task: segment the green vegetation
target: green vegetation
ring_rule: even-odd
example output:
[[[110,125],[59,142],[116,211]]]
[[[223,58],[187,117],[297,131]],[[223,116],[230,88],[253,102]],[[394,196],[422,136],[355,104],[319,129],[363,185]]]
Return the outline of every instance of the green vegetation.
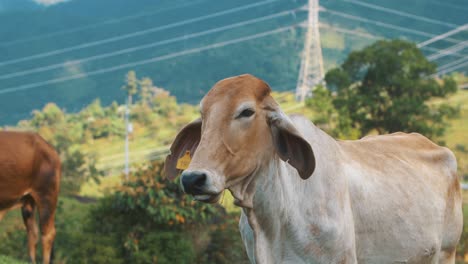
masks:
[[[183,194],[177,182],[168,180],[161,176],[162,165],[159,161],[142,167],[135,172],[130,180],[122,183],[116,191],[96,202],[80,198],[80,202],[73,198],[61,197],[56,223],[58,232],[55,245],[56,257],[59,262],[74,263],[195,263],[224,263],[245,263],[246,258],[237,228],[238,216],[228,213],[219,205],[208,205],[196,202]],[[0,253],[26,260],[26,235],[18,214],[8,216],[6,232],[0,235],[1,244]]]
[[[27,262],[15,260],[15,259],[5,256],[0,255],[0,263],[5,264],[26,264]]]
[[[458,258],[457,263],[465,263],[465,262],[461,260],[464,258],[467,253],[468,255],[468,201],[466,201],[466,197],[468,196],[468,192],[465,192],[463,196],[464,196],[463,212],[464,222],[462,237],[461,236],[460,242],[457,248],[457,252]]]
[[[93,199],[89,199],[81,198],[77,199],[72,197],[63,196],[59,198],[59,203],[56,215],[56,227],[58,231],[55,244],[55,251],[57,259],[64,259],[73,245],[73,241],[81,234],[83,226],[85,222],[90,208],[92,207]],[[15,210],[8,213],[5,218],[1,223],[0,241],[2,241],[2,245],[0,248],[0,255],[7,255],[27,262],[28,258],[26,232],[23,224],[20,210]],[[39,260],[40,258],[40,250],[39,252]]]
[[[429,105],[430,100],[437,97],[443,98],[457,91],[456,82],[451,77],[446,77],[441,84],[429,76],[436,72],[437,66],[433,63],[429,62],[414,44],[406,41],[394,40],[392,41],[379,41],[359,51],[352,52],[340,67],[330,70],[325,77],[328,88],[338,94],[333,100],[333,104],[340,116],[347,116],[349,120],[340,119],[340,126],[344,126],[345,122],[360,132],[360,137],[368,134],[375,130],[380,134],[400,131],[407,132],[418,132],[431,138],[443,137],[447,124],[447,119],[454,117],[458,112],[457,108],[444,103],[436,105]]]
[[[446,132],[442,140],[455,154],[457,158],[458,168],[458,174],[464,182],[468,182],[468,113],[468,90],[459,90],[457,93],[447,98],[446,102],[451,105],[460,107],[460,113],[458,116],[451,120]]]
[[[123,144],[123,134],[120,129],[123,123],[123,107],[114,103],[104,108],[98,99],[77,113],[66,113],[51,102],[40,111],[34,111],[32,119],[19,122],[17,129],[36,130],[59,150],[63,163],[62,192],[56,217],[57,232],[55,257],[61,262],[74,263],[192,263],[195,258],[201,263],[243,263],[245,257],[237,227],[239,210],[234,210],[231,196],[224,196],[223,201],[230,201],[227,211],[223,207],[196,203],[181,193],[178,183],[168,181],[160,175],[161,162],[152,163],[148,160],[161,159],[166,155],[152,155],[159,148],[163,148],[172,141],[172,136],[184,125],[199,114],[195,106],[180,104],[166,91],[153,85],[149,77],[138,81],[134,74],[136,87],[133,95],[135,99],[131,107],[131,118],[135,129],[131,136],[133,164],[133,171],[131,181],[124,181],[121,172]],[[8,214],[2,223],[1,242],[0,253],[27,261],[26,237],[19,209]],[[83,193],[94,198],[82,197]]]
[[[468,183],[468,91],[456,91],[450,79],[435,81],[420,78],[434,73],[434,68],[413,45],[402,42],[380,42],[360,52],[352,52],[371,44],[375,38],[390,39],[400,38],[420,42],[451,29],[446,26],[383,12],[347,1],[320,0],[320,30],[325,69],[338,68],[327,75],[329,87],[315,87],[313,99],[298,105],[292,92],[284,92],[295,88],[303,45],[304,28],[296,27],[282,33],[139,66],[127,73],[127,68],[95,75],[91,72],[188,50],[296,24],[305,20],[308,14],[300,9],[308,0],[278,1],[233,13],[118,41],[11,64],[0,64],[1,76],[63,63],[60,67],[13,78],[0,78],[0,90],[78,75],[83,77],[0,95],[0,126],[18,123],[13,129],[36,131],[57,148],[63,162],[62,191],[57,214],[56,262],[64,263],[247,263],[237,226],[239,208],[234,206],[232,196],[226,191],[219,206],[196,203],[181,193],[176,181],[169,181],[161,176],[161,162],[176,132],[184,125],[198,116],[197,102],[217,80],[233,75],[251,73],[267,81],[275,91],[274,96],[286,113],[302,113],[331,135],[339,138],[356,139],[368,133],[383,133],[397,130],[421,132],[446,145],[456,153],[460,177]],[[0,63],[8,61],[133,33],[264,1],[260,0],[215,1],[149,0],[77,0],[46,8],[27,0],[0,0],[0,36]],[[466,24],[466,10],[455,6],[466,6],[466,0],[434,1],[373,0],[364,2],[458,25]],[[8,213],[0,225],[0,263],[20,263],[27,260],[26,237],[19,209]],[[279,18],[241,27],[103,59],[84,61],[80,59],[184,36],[278,13],[288,10],[296,10]],[[125,100],[130,102],[130,118],[134,128],[130,138],[131,178],[126,182],[122,174],[124,156]],[[468,206],[464,205],[465,228],[458,252],[459,258],[468,252]],[[430,45],[434,49],[444,49],[453,44],[443,40]],[[452,78],[459,83],[468,83],[468,77],[456,75]],[[460,41],[466,38],[466,31],[450,37]],[[440,66],[450,61],[450,55],[437,60]],[[338,32],[336,28],[363,33],[359,34]],[[402,56],[396,55],[394,50],[403,50]],[[65,35],[53,33],[69,30]],[[380,26],[387,23],[394,29]],[[426,55],[434,51],[423,50]],[[369,23],[358,18],[367,18]],[[86,29],[74,31],[77,27]]]
[[[129,181],[124,180],[122,173],[125,106],[114,102],[106,106],[97,99],[77,113],[68,113],[51,102],[41,110],[34,111],[31,119],[22,121],[14,128],[37,131],[59,150],[64,165],[62,191],[57,216],[56,260],[61,263],[246,263],[246,258],[238,229],[239,208],[234,207],[232,195],[226,192],[220,205],[208,205],[195,202],[181,192],[177,180],[170,181],[161,176],[161,162],[173,137],[181,127],[198,116],[197,106],[177,103],[177,99],[164,89],[156,87],[148,77],[141,78],[135,73],[130,73],[125,87],[132,85],[132,102],[130,115],[134,130],[130,137],[132,172]],[[334,93],[322,86],[314,88],[314,97],[304,104],[296,104],[293,92],[276,92],[272,94],[286,113],[302,113],[326,131],[339,138],[357,138],[366,133],[393,131],[383,125],[379,128],[370,117],[363,120],[355,119],[350,113],[344,114],[339,106],[354,103],[342,101],[351,97],[342,96],[355,92],[348,87],[374,88],[365,90],[367,95],[381,96],[390,84],[371,79],[378,85],[363,87],[363,81],[354,86],[345,82],[337,82],[342,86]],[[460,114],[452,119],[442,118],[443,124],[438,124],[434,133],[428,132],[434,139],[447,144],[456,154],[459,161],[460,176],[467,176],[468,116],[468,91],[459,91],[444,98],[448,94],[439,90],[445,88],[452,93],[451,79],[444,82],[428,84],[422,81],[422,87],[428,87],[441,93],[431,94],[441,98],[425,95],[419,97],[427,109],[438,109],[442,106],[453,108],[460,106]],[[0,255],[27,261],[26,237],[19,210],[8,213],[2,224]],[[461,257],[467,252],[465,232],[458,253]],[[405,131],[415,129],[406,122],[398,128]],[[385,102],[395,98],[385,96],[379,99]],[[418,114],[410,106],[407,115]],[[333,78],[328,84],[333,86],[339,78]],[[359,100],[366,97],[355,94],[353,99]],[[400,76],[391,80],[404,83]],[[370,122],[364,126],[356,121]],[[327,76],[332,76],[336,70],[331,70]],[[409,48],[400,42],[395,42],[402,47]],[[454,76],[458,82],[463,76]],[[414,55],[411,46],[408,53]],[[424,94],[424,89],[415,89]],[[340,78],[346,74],[336,74]]]
[[[93,235],[110,238],[109,241],[102,241],[101,246],[107,246],[115,250],[115,261],[122,261],[126,263],[194,263],[222,263],[239,263],[245,260],[241,242],[237,238],[238,234],[236,217],[228,215],[222,207],[198,203],[183,194],[177,182],[167,180],[161,176],[162,164],[157,162],[140,169],[134,173],[131,180],[126,182],[112,195],[100,201],[99,205],[93,209],[90,215],[90,223],[85,229],[85,239]],[[79,255],[72,258],[84,259],[96,257],[103,258],[98,254],[92,255],[75,251]],[[84,252],[91,252],[85,248]]]

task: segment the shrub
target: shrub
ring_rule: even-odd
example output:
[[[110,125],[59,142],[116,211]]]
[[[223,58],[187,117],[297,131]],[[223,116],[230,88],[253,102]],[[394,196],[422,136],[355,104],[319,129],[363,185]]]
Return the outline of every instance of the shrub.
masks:
[[[141,168],[112,195],[100,200],[99,204],[90,211],[87,222],[84,228],[84,237],[77,239],[85,241],[76,246],[77,252],[73,253],[73,259],[93,259],[92,263],[106,263],[113,262],[112,258],[128,263],[242,263],[246,258],[237,227],[238,219],[234,216],[227,214],[220,205],[210,205],[196,202],[182,192],[178,184],[161,176],[162,163],[156,162],[148,166]],[[99,246],[93,244],[86,241],[99,241]]]

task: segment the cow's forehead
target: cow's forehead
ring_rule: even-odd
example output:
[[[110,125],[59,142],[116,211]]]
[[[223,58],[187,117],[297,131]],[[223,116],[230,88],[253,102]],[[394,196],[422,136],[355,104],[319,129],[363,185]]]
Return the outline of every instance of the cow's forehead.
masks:
[[[218,102],[223,103],[226,110],[231,110],[237,106],[240,103],[244,101],[249,100],[260,102],[267,96],[269,95],[271,90],[267,83],[252,75],[247,74],[237,76],[224,79],[216,83],[201,101],[201,112],[208,112],[212,105]]]

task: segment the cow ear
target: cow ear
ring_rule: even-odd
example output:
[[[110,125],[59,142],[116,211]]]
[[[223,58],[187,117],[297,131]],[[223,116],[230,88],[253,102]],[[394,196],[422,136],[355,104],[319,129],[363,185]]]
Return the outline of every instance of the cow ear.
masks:
[[[281,112],[273,112],[269,117],[269,123],[275,148],[277,153],[282,160],[289,163],[291,165],[297,170],[302,179],[306,179],[311,176],[315,169],[315,157],[311,146],[300,134],[286,115]]]
[[[186,151],[190,151],[190,154],[193,158],[193,155],[200,141],[202,120],[201,119],[197,119],[184,127],[177,135],[175,139],[170,148],[170,154],[166,158],[164,166],[164,173],[167,178],[171,180],[178,176],[177,175],[182,171],[176,168],[177,162],[186,152]]]

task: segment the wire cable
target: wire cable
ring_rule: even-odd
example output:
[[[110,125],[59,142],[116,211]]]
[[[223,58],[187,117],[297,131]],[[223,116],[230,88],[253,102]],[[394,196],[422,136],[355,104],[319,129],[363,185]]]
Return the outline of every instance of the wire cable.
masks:
[[[335,31],[347,34],[358,36],[371,39],[381,39],[378,37],[364,32],[360,32],[355,30],[350,30],[342,28],[332,26],[327,24],[321,23],[319,23],[319,27],[333,30],[334,31]]]
[[[362,32],[354,30],[351,30],[333,26],[326,24],[320,23],[319,26],[320,27],[332,30],[346,34],[348,34],[354,36],[359,36],[371,39],[385,39],[387,38],[377,36]],[[442,50],[434,48],[425,46],[424,46],[420,48],[422,49],[434,52],[439,52]],[[459,57],[463,58],[466,57],[457,53],[453,53],[451,54],[447,54],[450,56]]]
[[[15,44],[23,43],[62,35],[84,31],[90,29],[96,28],[100,26],[119,23],[130,20],[137,19],[142,17],[151,16],[160,13],[184,7],[187,7],[199,4],[207,0],[198,0],[196,1],[192,1],[188,3],[183,3],[175,6],[164,8],[159,9],[156,11],[148,12],[144,12],[137,14],[132,15],[123,17],[116,19],[111,19],[103,21],[97,23],[69,29],[65,30],[61,30],[49,33],[38,35],[23,39],[9,41],[1,43],[0,42],[0,46],[6,47]]]
[[[246,5],[210,14],[177,22],[151,28],[134,32],[100,40],[81,44],[65,48],[59,49],[15,59],[8,60],[0,62],[0,66],[4,66],[17,63],[36,59],[43,58],[68,52],[82,49],[117,41],[130,38],[132,37],[144,35],[171,28],[193,23],[224,15],[233,13],[257,7],[274,2],[279,0],[266,0],[260,2]]]
[[[439,52],[435,54],[428,56],[428,59],[431,61],[444,57],[455,52],[461,51],[462,50],[468,46],[468,40],[466,41],[464,41],[456,45],[454,45]]]
[[[291,14],[293,10],[290,10],[266,16],[240,22],[228,25],[199,32],[177,37],[165,40],[147,44],[140,45],[112,52],[105,53],[75,60],[68,62],[59,63],[12,73],[0,75],[0,80],[5,79],[22,76],[29,75],[29,74],[47,71],[59,68],[70,65],[70,64],[74,65],[106,58],[112,57],[137,51],[177,42],[199,37],[236,28],[239,27],[269,20]]]
[[[458,65],[457,65],[450,67],[438,72],[432,76],[438,76],[440,75],[449,73],[456,70],[457,69],[467,66],[468,66],[468,61],[465,61],[465,62]]]
[[[372,9],[377,10],[388,13],[395,14],[401,16],[418,20],[434,24],[441,25],[449,27],[458,27],[459,25],[454,24],[434,19],[428,18],[422,16],[416,15],[410,13],[399,11],[394,9],[388,8],[373,4],[371,4],[356,0],[345,0],[343,1],[347,2],[362,6]]]
[[[443,65],[439,67],[438,66],[438,71],[441,71],[447,68],[457,64],[466,60],[468,60],[468,56],[464,57],[462,57],[462,58],[451,62]]]
[[[116,71],[122,69],[130,68],[156,62],[174,58],[203,51],[222,47],[238,43],[263,37],[274,34],[281,33],[294,27],[295,25],[289,26],[269,31],[234,39],[200,47],[181,51],[168,54],[144,60],[128,63],[118,65],[89,72],[85,72],[68,76],[55,79],[27,84],[0,90],[0,94],[4,94],[9,93],[26,90],[46,85],[58,83],[106,73]]]
[[[382,27],[388,28],[417,35],[427,37],[435,37],[436,35],[417,30],[407,28],[398,26],[391,24],[377,21],[364,18],[352,15],[347,13],[325,9],[320,10],[324,12],[325,12],[353,20],[364,22],[376,25]],[[459,43],[460,41],[451,38],[447,38],[443,40],[445,40],[454,43]]]
[[[425,0],[427,1],[434,4],[446,7],[448,7],[460,10],[464,10],[468,11],[468,8],[463,6],[455,5],[456,4],[447,3],[447,1],[445,1],[442,3],[438,1],[431,1]]]
[[[447,37],[455,34],[461,31],[468,29],[468,24],[466,24],[459,27],[442,34],[441,34],[430,39],[417,44],[417,47],[420,48],[428,45],[439,40],[443,39]]]

